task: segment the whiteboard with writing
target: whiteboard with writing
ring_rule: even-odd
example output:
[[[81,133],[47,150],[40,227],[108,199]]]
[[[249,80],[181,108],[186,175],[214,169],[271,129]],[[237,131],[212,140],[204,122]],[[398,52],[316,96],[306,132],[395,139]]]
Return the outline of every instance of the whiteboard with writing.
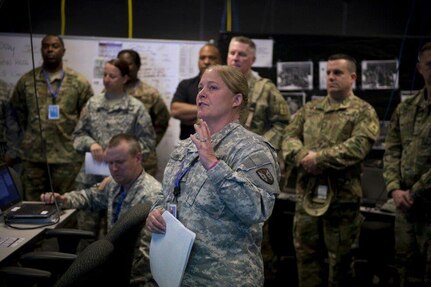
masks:
[[[109,38],[95,37],[63,36],[66,52],[63,60],[66,65],[83,74],[92,84],[95,93],[101,92],[103,88],[103,66],[105,61],[116,57],[119,50],[126,49],[134,49],[140,54],[142,64],[139,74],[140,79],[155,87],[162,95],[166,103],[169,107],[173,95],[179,82],[184,79],[196,76],[199,72],[197,63],[200,48],[206,43],[202,41],[190,41],[143,39]],[[33,68],[33,60],[36,67],[42,64],[40,49],[43,35],[33,35],[32,42],[28,34],[14,34],[0,33],[0,78],[6,82],[14,85],[22,75]],[[170,153],[179,137],[179,121],[171,119],[169,129],[157,148],[159,160],[159,174],[156,178],[160,179]]]

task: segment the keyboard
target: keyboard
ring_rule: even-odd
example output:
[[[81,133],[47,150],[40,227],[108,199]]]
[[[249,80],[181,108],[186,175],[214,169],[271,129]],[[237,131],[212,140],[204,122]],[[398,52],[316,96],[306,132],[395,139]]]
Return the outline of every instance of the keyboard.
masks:
[[[4,237],[0,236],[0,248],[5,248],[14,247],[16,246],[23,241],[24,241],[25,238],[6,237]]]

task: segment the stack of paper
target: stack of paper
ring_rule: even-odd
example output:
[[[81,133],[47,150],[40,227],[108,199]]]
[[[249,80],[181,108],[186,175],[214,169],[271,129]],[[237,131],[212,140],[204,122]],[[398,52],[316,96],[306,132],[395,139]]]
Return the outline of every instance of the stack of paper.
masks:
[[[85,173],[88,174],[99,175],[106,176],[110,176],[110,172],[108,164],[105,162],[99,162],[95,160],[90,152],[86,152],[85,155]]]
[[[153,233],[150,248],[150,263],[152,275],[160,287],[180,287],[183,276],[194,241],[196,234],[188,229],[169,212],[164,212],[162,215],[166,223],[166,234],[161,234]]]

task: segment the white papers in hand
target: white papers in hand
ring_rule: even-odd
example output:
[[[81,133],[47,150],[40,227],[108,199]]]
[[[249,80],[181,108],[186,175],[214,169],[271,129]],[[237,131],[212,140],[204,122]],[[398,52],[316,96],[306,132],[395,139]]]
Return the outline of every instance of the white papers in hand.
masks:
[[[99,162],[93,159],[92,155],[90,152],[86,152],[85,157],[85,174],[89,174],[106,176],[110,176],[110,173],[108,165],[106,162]]]
[[[166,223],[166,234],[161,234],[153,233],[150,245],[150,265],[152,274],[159,287],[177,287],[181,285],[182,279],[194,241],[196,234],[188,229],[169,212],[165,211],[162,215]]]

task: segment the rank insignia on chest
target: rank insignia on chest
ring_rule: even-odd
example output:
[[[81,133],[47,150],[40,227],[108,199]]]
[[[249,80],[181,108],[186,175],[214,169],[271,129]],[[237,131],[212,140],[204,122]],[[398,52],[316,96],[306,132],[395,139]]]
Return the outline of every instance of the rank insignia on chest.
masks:
[[[274,182],[274,178],[269,169],[265,168],[261,168],[256,171],[256,172],[260,179],[261,179],[268,184],[272,185]]]

